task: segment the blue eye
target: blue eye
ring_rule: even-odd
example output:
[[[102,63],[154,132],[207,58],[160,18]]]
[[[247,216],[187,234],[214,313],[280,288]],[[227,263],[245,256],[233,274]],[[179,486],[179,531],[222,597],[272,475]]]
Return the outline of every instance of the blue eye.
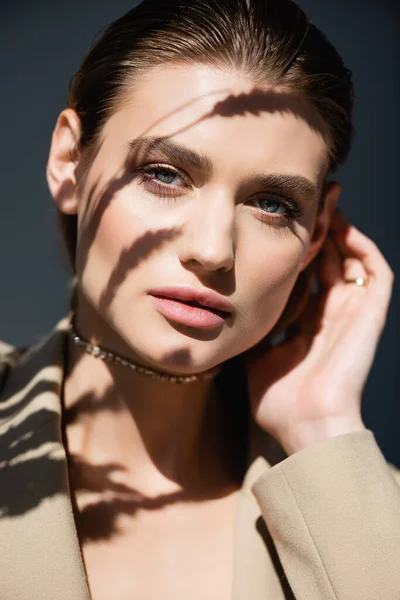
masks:
[[[188,187],[187,183],[181,174],[177,170],[161,165],[147,165],[138,169],[137,171],[141,178],[141,183],[145,184],[152,185],[156,188],[167,190],[169,191],[168,188],[175,188],[175,190],[179,188],[186,188]]]
[[[278,212],[280,206],[283,210],[287,210],[282,201],[278,200],[274,198],[260,198],[256,200],[259,202],[260,208],[266,212],[273,214],[283,214]]]
[[[147,171],[148,174],[149,172],[154,174],[154,179],[156,179],[162,183],[162,184],[166,184],[166,185],[174,183],[175,179],[175,178],[179,177],[178,173],[169,169],[165,168],[154,168],[150,171]]]
[[[143,186],[149,192],[165,199],[172,200],[185,194],[190,186],[184,177],[179,171],[164,165],[146,165],[136,170],[138,184]]]
[[[251,199],[249,204],[257,209],[261,219],[273,224],[287,224],[292,223],[301,217],[302,217],[303,213],[299,206],[292,198],[276,193],[270,193],[269,195]]]

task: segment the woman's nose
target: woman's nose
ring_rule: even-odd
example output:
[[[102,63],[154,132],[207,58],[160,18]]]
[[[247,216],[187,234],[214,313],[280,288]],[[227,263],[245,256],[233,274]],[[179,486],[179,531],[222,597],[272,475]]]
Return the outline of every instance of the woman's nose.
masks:
[[[191,211],[190,215],[186,222],[183,235],[181,239],[181,249],[179,257],[182,263],[194,269],[203,269],[208,272],[217,271],[229,271],[233,268],[235,256],[235,237],[236,233],[235,210],[232,200],[228,201],[226,197],[213,197],[201,200],[195,210]]]

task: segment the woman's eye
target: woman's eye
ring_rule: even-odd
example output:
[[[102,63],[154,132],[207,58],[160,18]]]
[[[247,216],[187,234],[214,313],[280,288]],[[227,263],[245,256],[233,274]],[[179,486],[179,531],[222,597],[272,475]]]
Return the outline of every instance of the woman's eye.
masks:
[[[154,178],[161,182],[161,183],[169,185],[172,184],[177,184],[176,179],[180,178],[177,172],[164,168],[159,168],[157,169],[153,169],[152,173],[154,174]]]
[[[301,217],[303,213],[298,204],[292,198],[277,194],[269,194],[271,195],[256,198],[251,200],[252,205],[259,209],[261,218],[265,219],[269,219],[269,222],[284,223],[293,222]]]
[[[182,175],[175,169],[162,165],[146,165],[136,170],[137,176],[137,183],[150,193],[161,198],[168,200],[174,200],[186,194],[190,185]]]
[[[140,174],[149,182],[154,182],[155,184],[159,184],[167,186],[181,186],[186,184],[183,178],[177,171],[170,168],[165,167],[161,166],[157,167],[153,166],[146,166],[139,169]]]
[[[281,214],[278,209],[286,210],[286,208],[281,201],[274,198],[259,198],[254,202],[259,204],[259,208],[264,211],[269,213],[276,214],[274,213]]]

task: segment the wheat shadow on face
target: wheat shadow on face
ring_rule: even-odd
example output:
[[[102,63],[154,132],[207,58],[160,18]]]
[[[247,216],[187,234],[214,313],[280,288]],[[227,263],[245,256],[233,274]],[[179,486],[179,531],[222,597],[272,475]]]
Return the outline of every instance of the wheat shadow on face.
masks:
[[[284,114],[291,113],[303,119],[314,129],[323,133],[318,117],[292,93],[255,89],[250,92],[237,95],[229,95],[222,100],[216,102],[212,110],[203,114],[201,118],[178,130],[174,130],[168,135],[157,139],[167,139],[192,128],[201,121],[219,116],[225,118],[249,114],[260,115],[264,112]],[[140,135],[135,145],[131,146],[119,173],[114,176],[100,192],[99,181],[95,182],[90,189],[81,222],[89,219],[89,224],[85,231],[85,243],[79,254],[80,271],[84,272],[90,249],[94,241],[104,213],[119,191],[130,185],[135,176],[133,165],[139,165],[152,150],[152,143],[146,143],[147,135],[155,128],[155,124]],[[161,250],[165,243],[183,234],[176,228],[170,230],[149,231],[145,233],[143,239],[134,241],[130,248],[123,249],[110,277],[101,294],[101,311],[108,311],[119,287],[137,266],[157,250]],[[236,273],[234,267],[229,273],[217,272],[201,274],[197,271],[196,275],[202,286],[211,288],[224,295],[232,295],[236,287]],[[175,110],[176,114],[185,108],[187,104]],[[185,270],[191,270],[190,265],[182,265]],[[168,118],[174,113],[169,113],[164,119]]]

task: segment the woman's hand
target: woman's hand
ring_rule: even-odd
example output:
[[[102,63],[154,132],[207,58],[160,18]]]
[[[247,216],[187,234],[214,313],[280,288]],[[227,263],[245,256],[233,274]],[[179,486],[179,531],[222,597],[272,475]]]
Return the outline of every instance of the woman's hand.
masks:
[[[338,209],[332,221],[331,228],[318,260],[318,277],[322,292],[312,296],[304,312],[295,324],[289,338],[260,357],[248,359],[247,368],[250,399],[253,416],[260,426],[274,437],[289,455],[302,449],[315,442],[345,433],[365,429],[361,414],[362,394],[386,320],[395,275],[374,242],[347,221]],[[344,279],[354,279],[361,276],[370,278],[368,287],[344,283]]]

